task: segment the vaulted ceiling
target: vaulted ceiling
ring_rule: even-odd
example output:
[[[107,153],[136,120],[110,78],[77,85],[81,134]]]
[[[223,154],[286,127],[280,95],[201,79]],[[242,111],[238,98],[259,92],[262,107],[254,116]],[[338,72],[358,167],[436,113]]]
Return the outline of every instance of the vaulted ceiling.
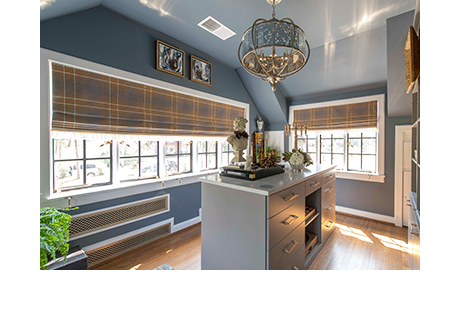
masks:
[[[256,103],[258,98],[266,103],[272,102],[277,108],[273,114],[286,113],[285,102],[319,95],[335,90],[349,90],[361,86],[377,87],[386,85],[387,76],[385,27],[387,18],[415,9],[416,0],[284,0],[276,6],[276,18],[289,17],[304,30],[311,49],[310,59],[306,66],[297,74],[279,83],[280,92],[276,93],[269,93],[269,85],[246,73],[238,61],[237,50],[243,34],[257,18],[270,18],[273,10],[266,0],[120,0],[40,0],[40,19],[44,20],[98,6],[102,6],[174,38],[210,56],[235,69]],[[208,16],[214,17],[237,34],[224,41],[196,25]],[[262,96],[258,90],[268,93]]]

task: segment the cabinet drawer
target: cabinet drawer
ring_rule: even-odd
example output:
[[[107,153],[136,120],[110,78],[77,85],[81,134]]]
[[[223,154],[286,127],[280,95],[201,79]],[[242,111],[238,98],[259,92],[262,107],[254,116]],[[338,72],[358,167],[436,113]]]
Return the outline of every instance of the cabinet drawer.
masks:
[[[321,187],[321,176],[317,176],[306,181],[306,189],[305,196],[307,196],[309,195]]]
[[[303,223],[298,225],[296,229],[274,246],[274,248],[269,251],[269,270],[277,270],[282,268],[289,260],[295,254],[304,246],[305,234],[305,227]]]
[[[305,198],[305,182],[301,183],[293,186],[287,189],[272,195],[269,198],[269,219],[275,215],[286,208],[293,205],[297,203],[302,203],[304,206]]]
[[[322,202],[325,202],[335,195],[335,186],[336,184],[335,179],[334,181],[329,183],[326,185],[323,184],[322,189]]]
[[[321,223],[328,219],[332,219],[333,216],[331,215],[335,215],[335,206],[336,204],[335,199],[335,195],[328,200],[327,201],[323,201],[322,206]]]
[[[268,219],[269,225],[269,250],[273,248],[277,244],[291,232],[300,224],[304,224],[305,218],[305,203],[297,203],[282,211],[269,220]]]
[[[328,183],[334,180],[335,180],[335,170],[332,170],[322,174],[322,184],[323,186]]]
[[[303,270],[305,262],[305,258],[304,247],[303,245],[298,251],[286,264],[282,269],[283,270]]]
[[[335,214],[331,217],[333,218],[329,218],[324,221],[321,226],[321,234],[322,238],[321,239],[321,243],[324,244],[327,240],[331,234],[335,227]]]

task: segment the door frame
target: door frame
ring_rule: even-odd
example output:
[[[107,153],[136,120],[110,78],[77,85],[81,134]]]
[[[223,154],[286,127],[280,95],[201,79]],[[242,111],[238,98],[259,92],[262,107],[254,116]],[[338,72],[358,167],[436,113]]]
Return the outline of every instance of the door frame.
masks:
[[[395,150],[394,173],[395,177],[394,184],[394,218],[395,226],[402,227],[403,219],[403,210],[405,206],[403,204],[401,199],[403,195],[402,193],[403,187],[402,181],[403,179],[403,162],[404,140],[404,132],[412,129],[412,125],[395,125]]]

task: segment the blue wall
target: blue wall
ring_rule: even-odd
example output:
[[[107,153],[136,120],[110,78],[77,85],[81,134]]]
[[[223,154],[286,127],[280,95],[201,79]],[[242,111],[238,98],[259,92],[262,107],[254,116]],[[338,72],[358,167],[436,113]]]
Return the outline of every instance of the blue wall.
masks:
[[[257,129],[255,120],[261,116],[258,111],[235,70],[206,55],[163,34],[139,24],[102,7],[98,7],[40,22],[40,47],[116,68],[182,86],[250,104],[250,119],[249,128],[250,134]],[[201,182],[187,185],[179,186],[159,191],[145,193],[81,206],[70,214],[77,214],[100,209],[161,195],[166,193],[170,193],[170,212],[122,226],[76,240],[71,242],[71,246],[78,245],[85,246],[173,217],[176,224],[183,222],[198,216],[201,205]],[[185,51],[185,77],[182,78],[155,70],[155,40],[160,40]],[[189,80],[189,57],[191,53],[212,63],[213,82],[211,87],[196,83]]]
[[[336,179],[336,204],[339,206],[347,207],[388,216],[394,216],[394,184],[395,128],[396,125],[407,125],[411,123],[411,116],[388,117],[387,110],[387,87],[342,93],[330,94],[325,96],[293,101],[289,105],[295,105],[315,103],[372,95],[385,94],[385,99],[386,105],[385,112],[386,116],[385,121],[385,179],[384,183],[360,181],[347,179]]]

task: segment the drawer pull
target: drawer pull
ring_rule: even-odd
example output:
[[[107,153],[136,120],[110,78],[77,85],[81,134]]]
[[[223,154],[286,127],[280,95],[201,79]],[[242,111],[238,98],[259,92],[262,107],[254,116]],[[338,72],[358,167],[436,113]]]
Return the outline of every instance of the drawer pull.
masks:
[[[294,270],[299,270],[297,266],[294,265],[292,268]]]
[[[333,206],[332,204],[330,205],[325,209],[329,210],[332,210]]]
[[[295,215],[291,215],[285,220],[281,222],[285,225],[290,225],[294,220],[298,218],[299,217]]]
[[[297,241],[293,240],[292,243],[293,244],[289,250],[286,248],[284,249],[284,253],[289,254],[290,254],[295,247],[296,246],[299,244]]]
[[[298,194],[293,193],[291,196],[284,197],[284,201],[290,201],[298,197],[300,195]]]
[[[315,182],[315,183],[310,184],[310,187],[315,187],[319,185],[320,183],[319,182]]]
[[[331,193],[335,190],[333,189],[329,189],[324,192],[326,192],[330,194]]]
[[[410,200],[406,200],[406,205],[411,206],[412,206]]]
[[[328,176],[327,179],[329,179],[333,177],[333,174],[332,174]]]
[[[411,232],[410,232],[411,234],[416,236],[420,236],[420,234],[417,229],[417,227],[418,229],[417,224],[413,223],[409,224],[411,225]]]
[[[325,226],[328,228],[330,228],[332,226],[333,222],[334,221],[329,221],[329,223]]]

